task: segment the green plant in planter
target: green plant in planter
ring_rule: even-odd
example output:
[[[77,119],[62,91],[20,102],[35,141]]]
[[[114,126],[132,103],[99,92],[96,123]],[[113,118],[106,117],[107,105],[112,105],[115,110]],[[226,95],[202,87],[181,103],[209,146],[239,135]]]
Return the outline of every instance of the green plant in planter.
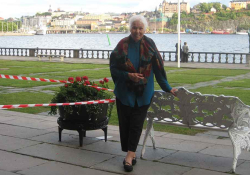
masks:
[[[108,88],[107,82],[110,81],[106,78],[100,80],[98,84],[89,81],[87,75],[82,77],[77,77],[74,79],[73,77],[69,77],[68,80],[71,83],[65,83],[65,85],[61,87],[59,92],[57,92],[51,101],[53,103],[62,103],[77,102],[97,100],[106,99],[110,99],[113,97],[113,93],[111,93],[105,90],[101,90],[96,87]],[[57,109],[59,109],[60,116],[68,120],[74,119],[85,120],[90,120],[90,118],[104,113],[105,115],[105,111],[108,107],[107,116],[110,117],[111,113],[114,103],[110,103],[108,104],[95,104],[81,105],[59,106],[51,106],[51,110],[49,114],[53,115],[57,114]],[[90,88],[88,85],[95,86]],[[82,117],[87,115],[89,117]]]

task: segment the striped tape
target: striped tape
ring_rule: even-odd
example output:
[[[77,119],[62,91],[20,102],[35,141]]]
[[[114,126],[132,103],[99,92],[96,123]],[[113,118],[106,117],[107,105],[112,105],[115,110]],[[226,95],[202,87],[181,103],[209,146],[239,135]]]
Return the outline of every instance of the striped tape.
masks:
[[[24,104],[8,105],[0,105],[0,109],[5,109],[22,108],[35,107],[39,107],[56,106],[63,106],[76,105],[80,105],[97,104],[110,103],[114,103],[115,101],[115,99],[104,99],[103,100],[99,100],[87,101],[79,102],[59,103],[43,104]]]

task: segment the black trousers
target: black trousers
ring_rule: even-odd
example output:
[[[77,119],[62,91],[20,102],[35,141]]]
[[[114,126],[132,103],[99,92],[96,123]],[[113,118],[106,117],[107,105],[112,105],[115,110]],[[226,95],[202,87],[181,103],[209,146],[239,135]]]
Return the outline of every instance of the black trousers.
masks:
[[[122,104],[119,99],[116,98],[117,112],[118,113],[119,125],[120,136],[121,144],[122,151],[127,152],[129,151],[136,152],[137,146],[139,142],[142,131],[144,121],[146,117],[147,111],[150,105],[146,105],[139,108],[137,104],[133,107],[127,106]]]

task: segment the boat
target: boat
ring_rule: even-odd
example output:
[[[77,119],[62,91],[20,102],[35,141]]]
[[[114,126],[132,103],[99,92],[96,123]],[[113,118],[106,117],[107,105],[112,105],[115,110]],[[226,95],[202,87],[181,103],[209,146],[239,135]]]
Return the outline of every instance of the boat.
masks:
[[[230,32],[225,31],[221,30],[217,31],[215,30],[210,33],[212,34],[230,34]]]
[[[246,32],[236,32],[236,34],[241,35],[248,35],[248,33]]]
[[[36,35],[46,35],[47,30],[46,26],[42,26],[38,28],[36,32]]]
[[[153,31],[152,34],[158,34],[158,32],[157,31]]]

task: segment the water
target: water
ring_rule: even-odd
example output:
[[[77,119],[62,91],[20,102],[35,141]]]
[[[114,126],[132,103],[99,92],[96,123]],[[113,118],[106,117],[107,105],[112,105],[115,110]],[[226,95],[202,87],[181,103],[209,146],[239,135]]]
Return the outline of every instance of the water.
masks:
[[[46,35],[22,36],[0,36],[0,48],[4,47],[15,48],[54,48],[81,49],[87,49],[112,50],[120,40],[130,34],[108,34],[110,39],[111,45],[109,45],[108,39],[106,34],[48,34]],[[182,44],[187,41],[190,52],[212,52],[249,53],[249,46],[248,35],[221,35],[185,34],[181,34],[181,38]],[[177,34],[145,34],[155,41],[156,45],[160,51],[175,51],[175,45],[178,39]]]

